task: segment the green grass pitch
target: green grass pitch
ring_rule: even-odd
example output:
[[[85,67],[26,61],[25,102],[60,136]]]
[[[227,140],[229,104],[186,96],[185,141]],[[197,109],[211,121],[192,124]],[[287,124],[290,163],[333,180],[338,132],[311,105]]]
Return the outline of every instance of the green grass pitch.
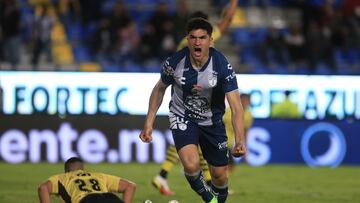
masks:
[[[360,202],[360,167],[343,166],[336,168],[312,168],[302,165],[269,165],[261,167],[250,167],[243,164],[238,166],[234,172],[230,177],[230,188],[235,190],[235,194],[228,197],[227,203],[355,203]],[[173,171],[169,175],[169,181],[173,190],[176,192],[176,196],[168,197],[161,196],[150,184],[151,178],[159,171],[160,165],[152,163],[142,164],[135,163],[125,164],[102,164],[87,164],[87,170],[98,171],[116,175],[133,180],[138,185],[134,202],[140,203],[149,198],[154,203],[166,203],[174,198],[181,203],[198,203],[202,200],[191,190],[182,174],[181,166],[176,166]],[[63,168],[63,164],[19,164],[13,165],[0,162],[0,203],[32,203],[38,202],[37,191],[38,184],[53,174],[62,172]],[[52,202],[59,202],[55,197]]]

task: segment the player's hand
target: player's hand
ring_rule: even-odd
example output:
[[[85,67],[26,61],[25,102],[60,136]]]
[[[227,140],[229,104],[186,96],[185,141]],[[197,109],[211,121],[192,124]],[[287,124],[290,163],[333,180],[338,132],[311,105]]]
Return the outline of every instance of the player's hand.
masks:
[[[152,129],[143,129],[139,136],[139,137],[142,141],[146,143],[150,143],[152,140]]]
[[[232,150],[232,152],[231,152],[234,157],[240,157],[245,155],[247,151],[245,144],[246,143],[236,143]]]

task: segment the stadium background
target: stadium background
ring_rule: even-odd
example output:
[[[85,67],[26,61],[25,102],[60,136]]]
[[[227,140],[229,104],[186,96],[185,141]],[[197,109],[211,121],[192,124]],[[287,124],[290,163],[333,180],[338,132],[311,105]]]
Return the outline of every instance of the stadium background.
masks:
[[[177,42],[183,37],[184,22],[189,13],[200,8],[210,14],[212,23],[220,17],[222,8],[229,1],[221,0],[125,0],[121,1],[115,0],[2,0],[0,10],[1,33],[0,70],[0,158],[3,169],[26,164],[44,166],[50,168],[72,155],[79,155],[88,162],[100,165],[106,163],[105,168],[118,162],[124,168],[133,164],[150,165],[155,171],[154,163],[159,163],[164,159],[166,146],[171,140],[167,128],[166,101],[163,106],[156,124],[155,144],[147,146],[139,142],[137,136],[141,128],[150,89],[158,74],[161,61],[175,51]],[[294,0],[290,1],[272,0],[239,0],[239,5],[231,28],[216,46],[227,55],[239,75],[240,90],[252,94],[251,110],[255,118],[254,126],[249,132],[249,154],[247,162],[249,166],[262,166],[266,170],[273,165],[285,164],[283,171],[292,171],[286,167],[293,166],[303,172],[308,167],[330,167],[344,176],[342,184],[351,184],[348,178],[352,173],[342,172],[344,167],[359,167],[359,143],[360,95],[359,85],[360,61],[360,2],[355,0]],[[294,91],[291,98],[298,105],[304,117],[300,119],[271,119],[271,105],[283,99],[282,91],[287,89]],[[347,202],[357,202],[359,197],[349,189]],[[38,21],[45,4],[47,9],[45,22]],[[40,33],[45,37],[42,46],[38,45]],[[35,181],[39,182],[47,177],[39,175]],[[16,182],[1,175],[3,181]],[[71,98],[67,104],[64,100],[67,94]],[[302,202],[289,198],[286,202]],[[116,104],[107,104],[114,97]],[[41,53],[38,57],[34,56],[35,51]],[[0,195],[6,201],[7,194]],[[330,177],[325,177],[322,181],[326,182]],[[320,198],[313,202],[323,202]],[[35,187],[32,192],[31,196],[35,195]],[[244,168],[248,174],[251,169]],[[240,170],[237,177],[242,178]],[[155,12],[162,9],[166,12]],[[240,163],[244,160],[234,160]]]

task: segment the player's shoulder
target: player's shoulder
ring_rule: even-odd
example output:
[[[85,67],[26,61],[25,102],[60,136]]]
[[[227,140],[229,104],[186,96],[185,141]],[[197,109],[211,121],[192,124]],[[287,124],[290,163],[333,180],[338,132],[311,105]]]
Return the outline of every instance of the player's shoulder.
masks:
[[[210,47],[210,51],[213,56],[220,57],[221,58],[225,58],[224,54],[220,51],[217,49],[213,47]]]
[[[189,52],[189,48],[187,46],[183,48],[176,52],[170,57],[169,56],[169,60],[171,60],[171,62],[177,62],[177,63],[181,61]]]
[[[175,68],[180,61],[184,59],[186,56],[187,54],[188,56],[189,51],[188,47],[186,47],[176,52],[171,56],[166,59],[163,63],[162,66],[165,67],[170,67],[168,66]]]
[[[211,47],[210,46],[210,51],[213,58],[216,63],[228,63],[228,61],[224,54],[215,48]]]

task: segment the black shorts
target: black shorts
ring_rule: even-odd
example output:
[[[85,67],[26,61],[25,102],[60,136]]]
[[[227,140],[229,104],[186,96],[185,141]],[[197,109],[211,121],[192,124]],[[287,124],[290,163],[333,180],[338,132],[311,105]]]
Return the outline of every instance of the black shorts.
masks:
[[[201,126],[196,123],[187,120],[172,113],[170,120],[171,126],[170,126],[175,144],[177,150],[179,150],[184,146],[190,144],[194,144],[201,147],[202,152],[205,159],[210,165],[215,166],[223,166],[228,165],[229,161],[229,153],[226,133],[225,128],[223,122],[219,122],[210,126]],[[175,122],[171,122],[172,121],[177,121]]]
[[[81,202],[79,203],[124,203],[118,196],[112,193],[95,193],[87,195],[79,201]]]

